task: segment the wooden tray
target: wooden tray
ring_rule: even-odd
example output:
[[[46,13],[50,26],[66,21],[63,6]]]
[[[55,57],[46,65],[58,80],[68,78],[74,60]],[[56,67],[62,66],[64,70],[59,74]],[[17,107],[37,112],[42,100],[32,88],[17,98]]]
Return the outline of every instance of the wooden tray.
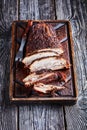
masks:
[[[66,88],[66,89],[61,92],[58,97],[28,97],[28,93],[26,92],[29,90],[26,90],[21,86],[17,84],[14,81],[16,77],[17,79],[16,70],[16,63],[14,61],[15,56],[18,50],[21,39],[23,33],[25,28],[26,28],[27,24],[28,21],[14,21],[12,25],[12,45],[11,50],[10,67],[10,80],[9,95],[10,101],[16,103],[24,103],[38,102],[49,102],[53,103],[55,102],[61,104],[69,104],[67,105],[74,104],[76,102],[77,98],[77,92],[76,77],[76,73],[74,59],[73,43],[72,38],[72,34],[71,29],[70,22],[66,20],[53,20],[55,21],[49,20],[51,21],[43,21],[46,22],[53,25],[53,26],[60,25],[64,23],[64,25],[60,27],[56,30],[58,38],[60,41],[64,38],[67,37],[67,40],[61,43],[64,47],[68,48],[66,49],[67,55],[65,53],[65,57],[69,60],[71,64],[71,68],[69,70],[69,74],[71,75],[71,79],[69,83],[67,83]],[[41,21],[36,20],[38,21],[33,21],[34,23],[35,24]],[[21,66],[22,65],[20,63],[19,66]],[[23,67],[19,67],[21,68]]]

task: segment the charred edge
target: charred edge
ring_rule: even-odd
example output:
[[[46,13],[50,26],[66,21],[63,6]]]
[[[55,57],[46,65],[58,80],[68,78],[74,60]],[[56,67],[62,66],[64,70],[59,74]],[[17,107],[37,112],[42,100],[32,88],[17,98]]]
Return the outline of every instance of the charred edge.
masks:
[[[37,50],[37,51],[35,51],[33,53],[30,53],[30,54],[28,52],[27,57],[36,54],[36,53],[43,53],[43,52],[54,52],[54,53],[58,54],[56,51],[53,51],[53,50]],[[64,51],[62,47],[58,48]],[[50,49],[53,49],[53,48],[50,48]],[[54,48],[55,50],[56,48]],[[48,49],[48,48],[47,48]],[[64,53],[64,52],[63,52]],[[61,53],[62,54],[62,53]],[[60,54],[59,55],[60,55]]]

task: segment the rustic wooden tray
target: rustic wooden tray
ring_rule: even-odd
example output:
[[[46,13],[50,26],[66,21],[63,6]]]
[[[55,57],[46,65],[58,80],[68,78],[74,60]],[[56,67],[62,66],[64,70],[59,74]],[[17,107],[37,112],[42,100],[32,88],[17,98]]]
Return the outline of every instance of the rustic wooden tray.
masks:
[[[55,21],[49,20],[51,21],[43,21],[46,22],[53,25],[53,26],[60,25],[64,23],[64,25],[60,27],[56,30],[57,34],[58,37],[60,41],[64,38],[67,37],[67,40],[66,40],[60,44],[63,44],[64,47],[66,47],[67,54],[65,54],[65,57],[69,60],[71,64],[71,68],[70,68],[68,73],[71,75],[71,79],[69,83],[66,84],[66,89],[61,92],[58,97],[28,97],[28,93],[26,92],[29,90],[25,90],[21,85],[19,85],[13,81],[17,78],[16,69],[16,63],[14,62],[15,56],[18,50],[21,39],[23,33],[25,28],[26,28],[27,24],[28,21],[14,21],[12,25],[12,45],[11,50],[10,67],[10,80],[9,95],[10,101],[16,103],[24,103],[29,102],[27,103],[36,102],[49,102],[53,103],[55,102],[61,104],[69,104],[67,105],[74,104],[76,102],[77,98],[77,92],[76,77],[76,73],[74,59],[73,42],[72,37],[72,33],[71,29],[70,22],[66,20],[53,20]],[[41,22],[37,20],[32,22],[35,24],[39,22]],[[20,63],[19,65],[21,69],[22,69],[22,67]]]

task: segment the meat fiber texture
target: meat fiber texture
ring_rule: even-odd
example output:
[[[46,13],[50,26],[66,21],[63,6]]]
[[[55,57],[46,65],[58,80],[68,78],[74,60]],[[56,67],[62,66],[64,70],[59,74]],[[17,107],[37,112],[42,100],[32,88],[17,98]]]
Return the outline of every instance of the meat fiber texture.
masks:
[[[58,48],[52,48],[42,49],[35,52],[35,51],[32,53],[28,53],[28,56],[25,57],[22,62],[27,66],[28,66],[33,62],[36,60],[43,58],[54,56],[59,56],[64,53],[63,49],[60,47]]]

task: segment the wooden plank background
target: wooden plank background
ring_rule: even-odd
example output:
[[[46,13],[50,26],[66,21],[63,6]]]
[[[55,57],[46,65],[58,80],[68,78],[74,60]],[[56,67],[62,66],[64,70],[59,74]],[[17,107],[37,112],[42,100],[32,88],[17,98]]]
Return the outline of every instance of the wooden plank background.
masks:
[[[33,0],[7,0],[9,1],[4,0],[0,0],[0,130],[86,130],[87,128],[87,0]],[[36,19],[52,19],[50,20],[59,19],[65,19],[70,20],[72,27],[72,31],[74,43],[75,58],[77,75],[78,89],[79,93],[78,94],[78,100],[75,106],[59,106],[56,104],[50,104],[52,105],[46,104],[38,104],[40,103],[34,104],[17,106],[15,105],[7,105],[6,100],[8,98],[9,78],[9,61],[10,57],[11,39],[11,25],[13,20],[17,20]]]

